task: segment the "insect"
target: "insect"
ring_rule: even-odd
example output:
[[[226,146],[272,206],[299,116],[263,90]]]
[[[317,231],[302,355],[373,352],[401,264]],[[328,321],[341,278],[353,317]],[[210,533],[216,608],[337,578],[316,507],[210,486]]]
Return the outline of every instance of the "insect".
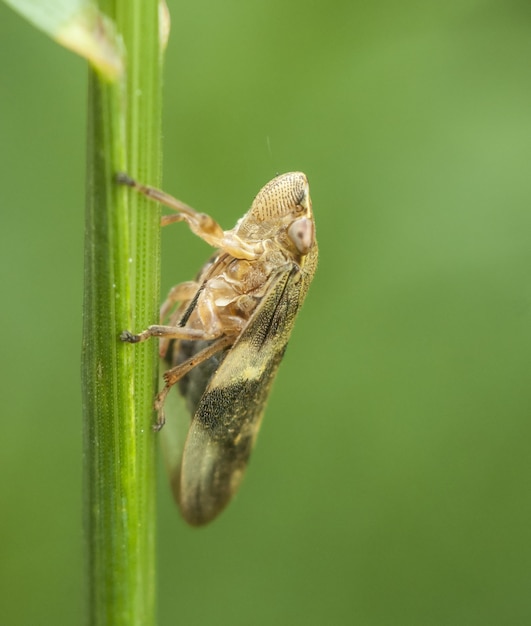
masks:
[[[256,438],[272,383],[283,355],[298,312],[305,297],[317,265],[318,251],[308,181],[303,173],[293,172],[278,176],[265,185],[259,192],[248,211],[231,230],[224,231],[211,216],[196,211],[160,190],[140,184],[124,174],[117,175],[118,181],[176,211],[174,215],[162,216],[162,225],[184,221],[196,235],[217,249],[194,281],[180,283],[173,287],[161,308],[161,325],[153,325],[137,334],[125,330],[120,337],[123,342],[137,343],[153,337],[160,337],[160,354],[170,367],[164,374],[165,385],[154,400],[159,419],[154,427],[157,431],[164,423],[163,407],[168,392],[177,382],[192,417],[183,452],[178,481],[178,503],[185,521],[193,525],[202,525],[214,519],[226,506],[239,487]]]

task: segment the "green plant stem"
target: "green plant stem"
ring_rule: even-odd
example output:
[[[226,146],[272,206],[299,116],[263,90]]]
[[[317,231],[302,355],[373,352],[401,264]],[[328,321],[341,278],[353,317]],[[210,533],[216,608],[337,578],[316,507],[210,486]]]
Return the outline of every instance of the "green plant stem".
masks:
[[[115,83],[106,82],[92,69],[89,76],[87,198],[83,350],[84,467],[84,515],[87,563],[87,623],[100,626],[104,624],[149,626],[155,623],[155,527],[154,476],[155,438],[151,426],[156,373],[156,342],[133,346],[119,342],[119,333],[125,329],[141,330],[158,318],[160,239],[159,214],[153,204],[114,183],[114,174],[120,170],[152,185],[160,182],[161,55],[158,36],[158,5],[156,0],[100,0],[100,9],[115,21],[125,44],[125,78]]]

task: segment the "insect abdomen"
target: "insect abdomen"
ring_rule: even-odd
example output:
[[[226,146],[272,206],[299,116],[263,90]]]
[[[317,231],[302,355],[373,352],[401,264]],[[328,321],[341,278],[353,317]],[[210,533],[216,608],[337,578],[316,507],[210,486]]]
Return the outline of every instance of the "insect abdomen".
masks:
[[[282,357],[283,349],[258,378],[240,380],[221,388],[213,388],[205,392],[197,409],[187,437],[181,470],[179,503],[184,518],[192,525],[203,525],[215,518],[227,505],[240,485],[259,429],[271,383]]]

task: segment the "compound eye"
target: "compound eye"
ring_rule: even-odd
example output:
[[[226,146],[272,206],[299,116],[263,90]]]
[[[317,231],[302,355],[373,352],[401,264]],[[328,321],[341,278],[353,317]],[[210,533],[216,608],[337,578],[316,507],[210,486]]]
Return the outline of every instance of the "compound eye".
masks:
[[[309,253],[314,241],[314,225],[311,219],[304,217],[296,220],[288,227],[288,236],[293,242],[300,254],[305,255]]]

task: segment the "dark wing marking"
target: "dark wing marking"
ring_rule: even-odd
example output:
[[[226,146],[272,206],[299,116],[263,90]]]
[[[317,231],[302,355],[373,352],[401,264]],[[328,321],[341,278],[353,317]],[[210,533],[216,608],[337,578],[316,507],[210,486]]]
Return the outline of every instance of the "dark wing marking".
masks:
[[[179,502],[183,516],[190,524],[199,525],[209,522],[223,510],[239,486],[256,437],[272,382],[285,350],[296,317],[312,275],[307,276],[296,266],[286,266],[274,277],[266,294],[251,317],[247,326],[227,354],[209,383],[200,401],[192,421],[184,449],[181,470]]]

